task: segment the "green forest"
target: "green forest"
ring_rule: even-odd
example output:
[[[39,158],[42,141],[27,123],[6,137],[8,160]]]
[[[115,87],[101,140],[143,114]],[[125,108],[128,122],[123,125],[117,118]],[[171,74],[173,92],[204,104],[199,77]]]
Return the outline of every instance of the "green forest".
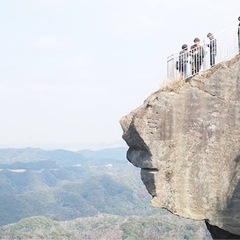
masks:
[[[141,237],[155,239],[166,239],[175,236],[174,239],[202,239],[207,234],[204,224],[185,219],[181,219],[169,213],[165,210],[151,207],[150,202],[151,198],[141,180],[139,169],[132,166],[126,159],[126,148],[107,149],[99,151],[84,150],[75,152],[61,150],[47,151],[40,149],[25,148],[27,149],[0,149],[0,183],[1,187],[0,198],[0,239],[7,239],[107,239],[137,239]]]

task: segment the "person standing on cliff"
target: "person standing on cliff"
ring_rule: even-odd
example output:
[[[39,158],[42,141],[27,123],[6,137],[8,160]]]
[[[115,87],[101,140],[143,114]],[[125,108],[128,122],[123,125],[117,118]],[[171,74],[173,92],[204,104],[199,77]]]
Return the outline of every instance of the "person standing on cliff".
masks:
[[[207,35],[208,39],[209,37],[210,43],[206,45],[210,48],[210,62],[211,68],[214,64],[215,66],[215,57],[217,53],[217,42],[212,33],[208,33]]]
[[[200,44],[200,39],[196,37],[194,40],[194,45],[191,46],[191,50],[192,64],[192,75],[199,73],[201,66],[203,62],[204,54],[204,50],[202,46]]]
[[[179,72],[184,79],[187,77],[187,71],[188,57],[189,53],[188,55],[188,46],[185,44],[183,44],[182,47],[182,49],[179,54],[179,60],[178,62],[179,66],[178,68]]]
[[[238,40],[239,54],[240,52],[240,15],[238,18],[239,23],[238,28]]]
[[[196,74],[196,70],[195,66],[196,56],[197,52],[196,54],[197,45],[195,44],[193,44],[190,49],[190,54],[189,52],[191,59],[190,61],[191,65],[191,74],[194,75]]]

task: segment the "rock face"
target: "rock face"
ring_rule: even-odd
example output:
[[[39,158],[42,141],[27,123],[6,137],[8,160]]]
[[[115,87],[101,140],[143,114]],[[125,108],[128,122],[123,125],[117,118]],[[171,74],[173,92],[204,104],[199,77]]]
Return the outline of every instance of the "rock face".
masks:
[[[181,216],[199,220],[205,220],[210,224],[233,234],[240,235],[240,59],[239,55],[230,61],[218,64],[209,70],[201,73],[179,87],[176,86],[169,90],[160,89],[144,101],[143,105],[122,118],[120,122],[123,130],[123,138],[127,143],[129,147],[127,154],[128,160],[134,165],[141,168],[141,178],[152,197],[152,204],[167,209],[173,213]]]

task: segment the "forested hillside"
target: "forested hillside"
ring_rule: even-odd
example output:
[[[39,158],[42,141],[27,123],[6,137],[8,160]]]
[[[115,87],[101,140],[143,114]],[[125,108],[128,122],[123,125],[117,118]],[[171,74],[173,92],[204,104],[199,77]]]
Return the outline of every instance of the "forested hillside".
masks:
[[[92,217],[86,217],[64,222],[53,221],[44,217],[34,217],[23,219],[17,223],[0,228],[0,239],[8,240],[15,239],[24,240],[28,239],[67,240],[92,239],[105,240],[107,239],[118,240],[122,239],[135,240],[141,239],[142,240],[156,239],[161,240],[206,240],[211,239],[208,232],[206,230],[204,223],[193,222],[187,219],[180,219],[176,216],[172,215],[163,210],[161,214],[154,214],[150,216],[130,216],[126,217],[106,214],[102,214]]]
[[[0,239],[76,239],[159,239],[205,239],[206,229],[203,223],[194,223],[189,220],[179,218],[159,208],[154,208],[149,205],[151,198],[140,179],[139,170],[131,165],[125,158],[126,148],[109,149],[98,151],[91,151],[87,150],[76,152],[71,152],[62,150],[48,151],[27,148],[19,150],[0,150],[0,184],[1,188],[0,195]],[[114,158],[114,151],[117,152]]]
[[[0,225],[16,222],[22,218],[39,215],[48,217],[57,220],[70,220],[79,217],[93,216],[99,213],[104,213],[121,215],[142,214],[148,214],[152,211],[148,204],[150,198],[139,178],[139,171],[128,163],[125,158],[126,149],[116,149],[122,153],[114,159],[106,156],[106,151],[103,151],[105,155],[98,152],[98,156],[88,156],[91,152],[86,152],[83,156],[80,151],[78,153],[59,150],[49,152],[41,150],[27,149],[16,152],[21,152],[20,156],[8,149],[7,155],[0,151],[0,154],[3,158],[0,162],[5,162],[0,164],[0,183],[1,187],[0,198],[0,213],[1,211]],[[18,159],[17,163],[12,159]],[[31,157],[34,159],[32,162]]]

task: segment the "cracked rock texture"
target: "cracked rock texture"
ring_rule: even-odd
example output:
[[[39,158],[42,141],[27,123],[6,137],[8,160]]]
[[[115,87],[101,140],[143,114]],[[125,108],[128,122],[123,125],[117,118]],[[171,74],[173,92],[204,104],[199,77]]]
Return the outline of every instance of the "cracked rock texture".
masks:
[[[217,65],[209,70],[201,73],[182,86],[168,91],[161,89],[153,94],[142,103],[144,104],[120,120],[123,131],[123,138],[127,143],[129,147],[127,154],[128,160],[134,165],[141,168],[141,177],[149,192],[153,197],[152,204],[167,209],[173,213],[181,216],[199,220],[207,220],[210,224],[234,234],[240,235],[240,107],[240,59],[239,55],[231,60]]]

